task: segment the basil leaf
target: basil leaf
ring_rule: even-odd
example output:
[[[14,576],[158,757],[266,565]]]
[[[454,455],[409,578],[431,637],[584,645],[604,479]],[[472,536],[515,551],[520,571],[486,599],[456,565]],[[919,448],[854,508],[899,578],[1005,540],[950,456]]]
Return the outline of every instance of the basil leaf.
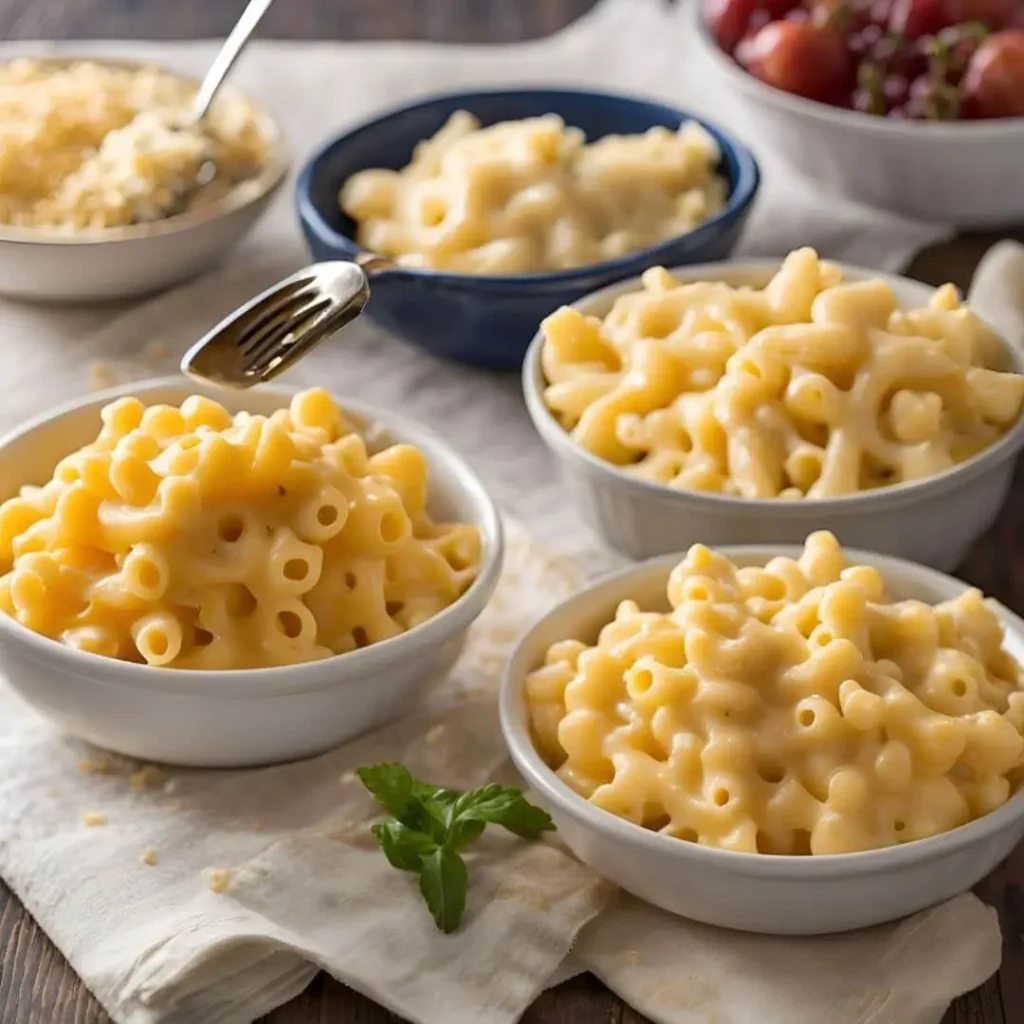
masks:
[[[536,838],[546,831],[553,830],[555,826],[547,812],[529,803],[519,788],[491,784],[461,796],[453,805],[450,812],[453,822],[481,822],[500,825],[515,834],[524,838]]]
[[[420,889],[438,928],[445,933],[454,932],[459,926],[465,909],[468,881],[466,866],[460,855],[450,847],[440,847],[422,857],[420,873]]]
[[[418,817],[418,829],[430,835],[438,845],[445,843],[448,832],[447,810],[445,806],[437,802],[424,802],[419,805],[423,813]]]
[[[380,763],[373,765],[363,766],[356,769],[356,773],[366,788],[380,805],[393,817],[410,827],[416,826],[406,819],[410,817],[410,811],[418,801],[413,792],[415,780],[407,768],[397,763]]]
[[[363,784],[383,808],[392,816],[408,828],[431,836],[438,843],[443,841],[445,833],[444,804],[435,801],[434,793],[443,792],[436,787],[428,786],[413,776],[405,766],[397,763],[380,763],[359,768],[355,771]]]
[[[494,784],[466,793],[434,786],[414,777],[401,763],[382,763],[357,768],[359,778],[381,806],[396,820],[376,823],[370,828],[390,864],[397,869],[419,875],[420,890],[439,929],[449,934],[459,926],[465,909],[468,883],[467,868],[459,853],[482,835],[487,824],[497,824],[524,838],[534,839],[555,826],[546,812],[528,802],[520,789]]]
[[[522,796],[507,807],[500,818],[494,819],[494,823],[498,824],[510,832],[524,839],[537,839],[545,832],[557,829],[548,812],[531,804]]]
[[[459,791],[426,785],[422,783],[418,783],[424,792],[420,793],[415,790],[418,794],[435,802],[446,806],[452,804],[462,795]]]
[[[451,822],[448,827],[446,843],[460,851],[473,842],[482,834],[486,826],[486,822],[478,820],[465,819]]]
[[[408,828],[399,822],[384,822],[372,825],[371,830],[390,864],[397,869],[410,872],[419,873],[421,869],[422,858],[437,849],[437,844],[428,836]]]

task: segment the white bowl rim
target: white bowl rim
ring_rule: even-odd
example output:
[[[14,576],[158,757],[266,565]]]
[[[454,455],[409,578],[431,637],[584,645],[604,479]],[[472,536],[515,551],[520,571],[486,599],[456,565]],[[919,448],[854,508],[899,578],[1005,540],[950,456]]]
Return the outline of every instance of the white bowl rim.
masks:
[[[909,139],[924,138],[931,142],[946,141],[965,144],[985,141],[985,137],[1014,135],[1024,132],[1024,117],[993,118],[939,122],[925,121],[905,121],[834,106],[787,92],[755,78],[719,47],[710,34],[703,16],[703,3],[693,3],[697,35],[705,51],[709,52],[719,70],[729,75],[740,87],[762,93],[766,100],[787,111],[827,122],[839,123],[846,128],[893,137],[898,136]]]
[[[623,600],[629,597],[629,582],[671,570],[685,555],[679,554],[658,556],[603,576],[550,610],[521,636],[506,666],[499,692],[499,722],[513,761],[531,787],[593,833],[607,833],[619,841],[636,844],[658,854],[671,855],[749,876],[796,880],[825,878],[884,871],[945,857],[996,834],[1014,820],[1024,817],[1024,786],[997,809],[947,832],[891,847],[849,853],[812,855],[785,855],[750,853],[707,847],[654,832],[591,804],[565,784],[542,759],[532,742],[522,688],[527,666],[518,679],[512,674],[525,649],[553,616],[576,604],[585,605],[596,591],[621,586]],[[951,576],[907,560],[854,548],[842,549],[851,563],[873,565],[885,575],[887,569],[898,569],[909,581],[930,582],[944,588],[952,584],[964,591],[971,586]],[[776,556],[797,558],[804,549],[799,545],[716,545],[715,550],[731,558],[752,558],[765,561]],[[996,601],[1001,622],[1024,642],[1024,620]]]
[[[339,398],[341,407],[388,431],[428,443],[458,479],[458,486],[481,510],[480,528],[484,543],[484,555],[477,578],[457,600],[428,620],[399,635],[350,652],[310,662],[266,668],[221,670],[178,669],[133,663],[74,649],[31,630],[0,612],[0,639],[21,644],[25,656],[75,675],[89,666],[93,675],[102,672],[104,684],[154,689],[167,693],[243,698],[287,695],[362,683],[386,663],[415,658],[418,652],[444,643],[471,624],[485,607],[498,582],[504,557],[504,530],[499,510],[481,480],[462,458],[440,435],[406,418],[359,401]],[[0,450],[42,426],[88,406],[97,406],[132,394],[143,399],[146,393],[171,387],[188,391],[187,378],[171,376],[147,379],[80,396],[35,417],[0,438]],[[260,389],[265,394],[294,395],[301,387],[270,384]],[[301,678],[320,675],[333,667],[334,675],[327,679]]]
[[[546,443],[561,454],[582,464],[592,475],[613,478],[617,486],[668,501],[721,508],[758,517],[771,510],[782,510],[788,515],[816,519],[833,513],[874,510],[903,505],[946,491],[956,489],[1013,455],[1024,445],[1024,412],[1003,436],[968,459],[940,473],[871,490],[824,498],[745,498],[717,493],[677,488],[632,476],[619,467],[602,459],[578,445],[547,408],[542,395],[544,378],[540,357],[545,338],[539,327],[524,356],[522,379],[525,402],[532,421]],[[728,260],[666,268],[671,275],[681,277],[683,283],[702,280],[729,282],[730,278],[754,274],[767,274],[779,269],[783,261],[777,257],[745,260]],[[827,260],[857,281],[876,277],[900,288],[908,287],[932,294],[935,287],[895,273]],[[610,297],[640,289],[641,275],[613,283],[578,299],[569,305],[584,312]],[[1024,352],[999,334],[1006,351],[1017,367],[1015,372],[1024,374]]]
[[[233,95],[239,96],[251,105],[263,131],[270,152],[266,166],[254,177],[241,182],[218,203],[149,223],[85,230],[73,235],[61,235],[51,229],[23,227],[0,224],[0,244],[43,246],[89,247],[133,241],[143,242],[149,239],[179,233],[257,204],[274,193],[284,184],[291,166],[291,161],[280,126],[263,105],[246,95],[235,91]],[[39,56],[19,55],[0,62],[5,65],[15,60],[29,60],[58,67],[79,63],[92,63],[115,68],[138,69],[152,68],[185,81],[197,84],[199,80],[194,76],[176,69],[146,61],[77,54],[69,52]],[[242,187],[251,184],[256,187],[248,190]]]

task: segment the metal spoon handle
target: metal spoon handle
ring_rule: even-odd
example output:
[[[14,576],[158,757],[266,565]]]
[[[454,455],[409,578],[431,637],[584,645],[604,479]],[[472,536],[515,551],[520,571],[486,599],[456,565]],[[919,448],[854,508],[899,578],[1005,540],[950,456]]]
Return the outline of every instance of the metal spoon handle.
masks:
[[[233,28],[204,78],[194,99],[192,111],[195,121],[201,121],[206,115],[224,80],[249,40],[273,0],[250,0],[238,21]]]

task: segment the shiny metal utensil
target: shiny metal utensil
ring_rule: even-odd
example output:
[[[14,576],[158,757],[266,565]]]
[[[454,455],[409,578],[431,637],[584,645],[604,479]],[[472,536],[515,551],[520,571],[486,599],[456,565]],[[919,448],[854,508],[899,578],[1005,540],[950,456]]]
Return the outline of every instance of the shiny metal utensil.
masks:
[[[292,275],[254,298],[223,320],[188,350],[181,363],[182,372],[192,378],[235,388],[247,388],[273,379],[320,343],[359,316],[371,294],[367,271],[356,262],[335,261],[315,264]],[[370,258],[365,265],[368,271],[385,262]]]
[[[189,117],[174,127],[179,130],[192,133],[203,132],[203,124],[222,85],[273,0],[250,0],[237,21],[201,82],[193,101]],[[162,216],[169,216],[186,211],[197,192],[210,184],[219,172],[214,154],[207,135],[207,152],[199,163],[192,180],[188,181],[174,197],[170,209],[163,212]]]
[[[204,77],[193,101],[192,110],[193,121],[196,125],[205,118],[219,89],[273,0],[250,0]]]

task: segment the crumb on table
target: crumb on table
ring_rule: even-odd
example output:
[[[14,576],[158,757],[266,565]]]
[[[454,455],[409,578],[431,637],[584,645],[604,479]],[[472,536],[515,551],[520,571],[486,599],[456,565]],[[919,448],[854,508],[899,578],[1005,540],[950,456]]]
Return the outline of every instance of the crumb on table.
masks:
[[[156,866],[158,859],[156,851],[151,847],[145,850],[142,855],[142,859],[143,863],[149,866]]]
[[[426,733],[425,740],[428,745],[436,745],[441,739],[445,731],[443,723],[435,726]]]
[[[93,364],[90,371],[89,386],[90,390],[100,390],[114,386],[117,382],[117,376],[113,366],[107,363],[98,362]]]
[[[170,349],[166,342],[159,341],[155,341],[148,344],[143,354],[148,363],[158,363],[167,359],[170,353]]]
[[[95,759],[84,759],[79,762],[78,767],[79,771],[89,774],[102,774],[106,775],[111,774],[115,771],[115,766],[113,761],[109,755],[103,755]]]
[[[346,771],[339,777],[339,783],[344,786],[350,785],[354,783],[356,779],[356,774],[352,771]]]
[[[221,893],[225,892],[232,880],[233,873],[230,869],[216,868],[207,869],[207,884],[209,889],[216,893]]]
[[[163,784],[166,780],[166,774],[160,769],[153,765],[145,765],[142,768],[132,772],[129,776],[129,781],[132,786],[138,788],[151,788]]]
[[[106,825],[108,821],[107,816],[100,812],[92,810],[88,810],[83,812],[81,820],[87,827],[96,827]]]

